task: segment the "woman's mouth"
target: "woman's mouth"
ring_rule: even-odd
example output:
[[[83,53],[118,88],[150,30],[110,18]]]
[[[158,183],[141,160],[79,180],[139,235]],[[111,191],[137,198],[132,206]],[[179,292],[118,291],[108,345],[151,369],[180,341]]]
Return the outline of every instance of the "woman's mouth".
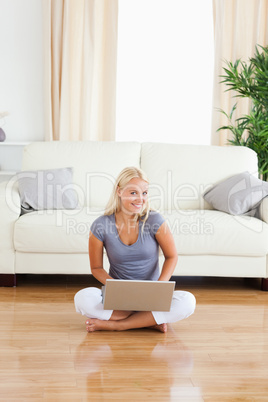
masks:
[[[141,208],[143,204],[136,204],[132,203],[132,204],[135,208],[140,209]]]

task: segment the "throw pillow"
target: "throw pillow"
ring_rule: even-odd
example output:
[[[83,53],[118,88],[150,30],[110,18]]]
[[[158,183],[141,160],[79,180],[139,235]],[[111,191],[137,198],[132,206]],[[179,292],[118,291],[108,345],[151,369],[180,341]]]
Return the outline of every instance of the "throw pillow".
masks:
[[[268,183],[261,180],[252,175],[248,172],[244,172],[233,176],[217,184],[203,194],[203,198],[215,209],[221,211],[234,215],[240,215],[249,213],[258,207],[262,199],[268,195]]]
[[[25,213],[37,210],[60,209],[76,209],[78,206],[78,197],[73,187],[72,179],[73,169],[69,167],[65,168],[34,171],[24,171],[17,173],[19,191],[20,195],[22,214]]]

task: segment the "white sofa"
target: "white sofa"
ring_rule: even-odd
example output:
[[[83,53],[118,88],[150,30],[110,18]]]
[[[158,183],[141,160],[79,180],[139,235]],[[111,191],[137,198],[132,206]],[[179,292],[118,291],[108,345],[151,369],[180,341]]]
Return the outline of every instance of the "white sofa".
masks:
[[[50,210],[33,212],[20,216],[20,199],[17,183],[13,180],[0,185],[0,281],[14,285],[16,274],[85,274],[90,273],[87,245],[90,225],[103,211],[111,191],[114,179],[125,166],[139,166],[145,171],[150,181],[150,193],[151,205],[166,217],[174,236],[179,256],[174,276],[185,276],[249,277],[262,278],[263,289],[267,290],[268,276],[267,260],[268,248],[268,201],[266,197],[263,201],[261,211],[262,220],[246,216],[235,216],[214,210],[204,200],[201,194],[215,183],[245,170],[257,176],[257,156],[252,150],[242,147],[224,147],[130,142],[37,142],[26,146],[24,150],[22,170],[37,170],[68,167],[73,167],[73,180],[80,202],[80,208],[72,210]],[[108,269],[108,262],[105,256],[104,266]]]

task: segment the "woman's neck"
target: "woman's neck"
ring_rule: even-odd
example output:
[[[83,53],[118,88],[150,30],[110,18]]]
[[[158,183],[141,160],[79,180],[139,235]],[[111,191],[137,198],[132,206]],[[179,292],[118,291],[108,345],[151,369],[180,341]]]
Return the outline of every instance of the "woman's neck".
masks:
[[[122,211],[120,211],[115,213],[116,223],[120,225],[129,226],[131,226],[136,225],[137,221],[135,214],[127,214]]]

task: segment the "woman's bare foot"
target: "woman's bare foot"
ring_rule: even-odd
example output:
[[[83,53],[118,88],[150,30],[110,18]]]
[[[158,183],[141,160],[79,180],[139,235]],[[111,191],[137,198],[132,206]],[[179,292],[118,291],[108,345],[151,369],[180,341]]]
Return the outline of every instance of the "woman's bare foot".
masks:
[[[86,322],[86,328],[87,332],[93,332],[101,330],[115,330],[113,327],[113,321],[109,321],[96,319],[88,319]]]
[[[104,320],[94,319],[88,319],[86,322],[86,328],[87,332],[93,332],[101,330],[116,331],[118,331],[126,329],[132,329],[130,328],[124,328],[124,327],[120,325],[120,321],[112,321],[108,320],[108,321]],[[167,333],[167,325],[168,324],[165,323],[157,325],[159,324],[147,327],[148,328],[159,331],[163,333]]]
[[[160,331],[160,332],[165,333],[167,332],[167,324],[165,323],[161,324],[157,324],[153,326],[149,327],[148,328]]]

